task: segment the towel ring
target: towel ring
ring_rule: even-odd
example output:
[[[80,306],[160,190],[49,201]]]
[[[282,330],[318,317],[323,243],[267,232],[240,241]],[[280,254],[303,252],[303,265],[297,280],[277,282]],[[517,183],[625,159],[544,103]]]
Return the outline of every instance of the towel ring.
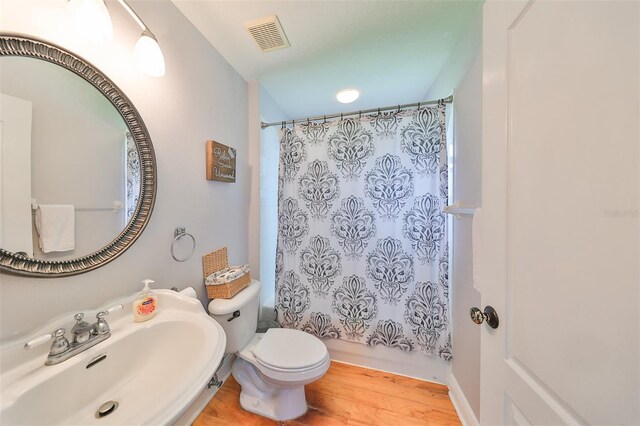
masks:
[[[171,255],[174,260],[178,262],[184,262],[190,259],[194,253],[196,246],[196,242],[194,236],[186,232],[186,228],[177,227],[174,232],[174,238],[171,245]],[[187,236],[191,238],[193,246],[192,246],[191,250],[187,256],[183,258],[178,258],[175,254],[175,250],[174,252],[176,242],[180,240],[181,238]]]

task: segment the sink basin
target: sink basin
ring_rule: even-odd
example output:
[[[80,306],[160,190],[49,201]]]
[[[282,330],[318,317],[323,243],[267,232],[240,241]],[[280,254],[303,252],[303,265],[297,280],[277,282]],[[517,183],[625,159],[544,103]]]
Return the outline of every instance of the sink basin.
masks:
[[[0,425],[72,424],[77,425],[148,425],[171,424],[190,406],[209,381],[222,360],[226,343],[226,337],[220,325],[207,315],[199,301],[168,290],[155,290],[159,298],[159,311],[153,319],[142,323],[134,323],[130,309],[126,309],[107,318],[112,330],[110,338],[58,365],[44,366],[49,344],[34,357],[30,351],[19,352],[17,343],[1,351],[14,363],[3,362],[3,369],[0,373]],[[114,302],[130,306],[133,298]],[[97,413],[101,406],[106,415],[99,417]]]

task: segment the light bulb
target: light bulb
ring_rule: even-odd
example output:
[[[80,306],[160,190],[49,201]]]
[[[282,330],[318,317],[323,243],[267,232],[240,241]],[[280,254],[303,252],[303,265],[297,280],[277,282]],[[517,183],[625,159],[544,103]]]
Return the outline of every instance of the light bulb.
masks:
[[[344,103],[349,103],[353,102],[358,98],[360,94],[358,90],[354,89],[345,89],[341,90],[336,94],[336,98],[339,102]]]
[[[69,7],[73,15],[78,35],[83,38],[99,43],[104,44],[110,43],[113,39],[113,26],[108,12],[103,0],[70,0]]]
[[[134,58],[139,69],[146,74],[158,77],[165,75],[165,65],[164,58],[158,43],[153,35],[143,32],[136,44],[134,50]]]

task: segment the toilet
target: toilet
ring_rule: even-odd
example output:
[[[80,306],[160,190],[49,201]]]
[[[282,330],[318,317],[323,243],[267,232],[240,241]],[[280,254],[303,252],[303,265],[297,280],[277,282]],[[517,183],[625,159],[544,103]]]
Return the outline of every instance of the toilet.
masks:
[[[232,369],[232,374],[241,387],[240,402],[243,409],[277,421],[294,419],[306,413],[307,409],[304,386],[322,377],[329,368],[330,360],[327,348],[321,340],[310,334],[298,330],[279,328],[268,329],[266,333],[256,333],[258,319],[260,283],[253,279],[249,286],[230,299],[215,299],[210,302],[208,307],[210,315],[223,327],[227,340],[226,353],[237,353]]]

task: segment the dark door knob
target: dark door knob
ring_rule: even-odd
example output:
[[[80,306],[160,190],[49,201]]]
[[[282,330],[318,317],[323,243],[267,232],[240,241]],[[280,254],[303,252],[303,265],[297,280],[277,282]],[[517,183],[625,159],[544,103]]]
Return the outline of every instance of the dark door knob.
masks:
[[[484,312],[476,307],[472,307],[470,310],[470,316],[473,322],[477,324],[481,324],[485,321],[490,327],[496,329],[499,325],[499,319],[497,313],[494,308],[490,306],[485,306]]]

